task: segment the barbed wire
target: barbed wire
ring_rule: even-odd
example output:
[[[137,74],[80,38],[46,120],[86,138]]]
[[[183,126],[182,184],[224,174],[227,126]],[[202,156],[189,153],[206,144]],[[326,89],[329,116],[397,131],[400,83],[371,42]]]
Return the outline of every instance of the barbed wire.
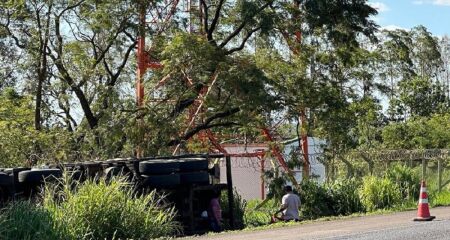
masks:
[[[412,150],[400,149],[394,150],[377,150],[355,151],[351,151],[345,154],[341,157],[346,157],[350,159],[360,159],[368,161],[401,161],[410,160],[414,161],[421,160],[432,160],[445,159],[450,158],[450,149],[416,149]]]

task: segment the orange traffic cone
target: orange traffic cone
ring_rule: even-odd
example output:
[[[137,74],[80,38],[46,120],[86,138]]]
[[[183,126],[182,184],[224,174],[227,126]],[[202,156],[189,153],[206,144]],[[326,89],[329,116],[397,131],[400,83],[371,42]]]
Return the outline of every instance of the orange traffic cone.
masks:
[[[419,202],[418,206],[418,210],[417,217],[413,219],[415,220],[413,221],[430,221],[434,219],[436,217],[434,216],[430,216],[429,206],[428,202],[428,198],[425,181],[423,179],[421,183]]]

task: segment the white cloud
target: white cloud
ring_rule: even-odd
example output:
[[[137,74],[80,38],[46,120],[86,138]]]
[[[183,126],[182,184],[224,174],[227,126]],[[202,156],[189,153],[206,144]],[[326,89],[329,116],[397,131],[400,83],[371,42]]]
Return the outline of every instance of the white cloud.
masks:
[[[379,12],[381,13],[382,12],[390,11],[390,8],[385,4],[381,2],[369,2],[369,5],[374,8]]]
[[[450,6],[450,0],[434,0],[433,3],[434,5],[449,6]]]
[[[441,6],[450,6],[450,0],[416,0],[412,1],[412,4],[416,5],[431,4]]]
[[[395,25],[389,25],[381,27],[381,30],[387,30],[391,31],[396,30],[403,30],[408,31],[408,29]]]

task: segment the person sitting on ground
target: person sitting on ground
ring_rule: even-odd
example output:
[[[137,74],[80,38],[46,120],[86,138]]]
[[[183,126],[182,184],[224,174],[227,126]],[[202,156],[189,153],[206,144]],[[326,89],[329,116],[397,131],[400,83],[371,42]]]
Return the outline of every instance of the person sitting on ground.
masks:
[[[299,209],[301,202],[299,197],[297,194],[293,193],[292,188],[291,186],[285,186],[285,190],[286,194],[282,197],[282,204],[280,209],[274,214],[272,218],[272,222],[283,221],[299,221]],[[276,216],[280,213],[282,213],[281,217]]]
[[[209,220],[210,226],[212,231],[216,232],[220,232],[221,230],[222,211],[221,208],[219,201],[220,195],[220,191],[214,191],[211,199],[209,205],[207,213]]]

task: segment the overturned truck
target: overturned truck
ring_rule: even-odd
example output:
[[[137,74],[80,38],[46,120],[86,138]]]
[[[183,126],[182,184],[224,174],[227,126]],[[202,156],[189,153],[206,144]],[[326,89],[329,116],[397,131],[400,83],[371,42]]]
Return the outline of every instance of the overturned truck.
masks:
[[[234,228],[233,207],[233,194],[230,164],[230,158],[223,155],[181,155],[179,156],[144,158],[139,159],[131,158],[112,159],[104,161],[93,161],[55,164],[36,168],[29,168],[25,167],[0,169],[0,207],[10,201],[29,198],[36,194],[44,183],[45,179],[61,177],[64,172],[70,172],[69,176],[75,180],[80,181],[101,176],[109,179],[120,175],[127,176],[132,183],[136,186],[136,190],[144,192],[148,190],[156,189],[165,193],[169,201],[175,205],[179,215],[179,220],[183,225],[186,234],[202,233],[208,230],[207,220],[201,217],[201,213],[206,210],[213,192],[220,192],[224,190],[228,191],[228,212],[224,213],[224,219],[228,222],[230,227]],[[220,183],[220,163],[226,164],[227,183]]]

